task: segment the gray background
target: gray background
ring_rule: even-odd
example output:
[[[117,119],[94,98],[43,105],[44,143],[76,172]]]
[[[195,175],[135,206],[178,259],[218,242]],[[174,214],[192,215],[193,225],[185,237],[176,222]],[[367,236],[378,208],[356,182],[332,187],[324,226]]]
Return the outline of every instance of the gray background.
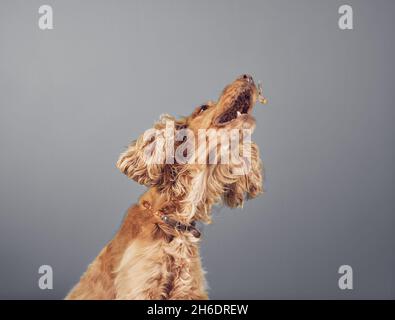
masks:
[[[213,298],[339,298],[395,298],[394,215],[394,63],[395,1],[168,1],[30,1],[0,0],[0,298],[63,298],[91,261],[116,231],[127,208],[145,189],[116,171],[115,163],[119,154],[129,142],[151,126],[161,113],[188,115],[196,105],[208,99],[216,99],[223,87],[241,73],[250,73],[263,81],[269,104],[254,110],[258,123],[254,138],[261,148],[267,172],[266,195],[246,204],[243,210],[217,209],[213,225],[203,227],[202,256]],[[338,7],[346,2],[354,8],[354,31],[340,31],[337,25]],[[354,272],[354,291],[342,291],[337,287],[338,267],[343,264],[352,265]],[[54,31],[41,31],[38,27],[38,6],[49,3],[54,9]],[[38,266],[48,264],[54,268],[54,289],[43,291],[38,288]]]

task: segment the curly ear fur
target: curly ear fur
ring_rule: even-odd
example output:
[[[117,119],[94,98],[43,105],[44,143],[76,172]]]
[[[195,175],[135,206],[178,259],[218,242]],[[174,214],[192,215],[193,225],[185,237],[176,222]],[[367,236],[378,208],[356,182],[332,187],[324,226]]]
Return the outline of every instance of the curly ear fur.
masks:
[[[141,137],[137,140],[132,142],[129,146],[126,151],[121,154],[119,159],[117,163],[119,170],[130,178],[143,185],[148,186],[154,186],[156,181],[162,176],[162,165],[158,164],[147,164],[144,158],[143,152],[144,148],[149,144],[142,141]]]
[[[173,118],[167,115],[163,115],[153,128],[148,130],[136,140],[129,145],[126,151],[121,154],[116,165],[119,170],[130,178],[139,183],[148,187],[156,185],[162,178],[164,165],[164,161],[163,157],[165,153],[165,149],[163,131],[161,129],[165,128],[165,124],[166,120],[174,120]]]
[[[245,198],[252,199],[264,192],[262,184],[264,177],[264,172],[262,160],[260,159],[258,146],[255,143],[251,142],[251,167],[248,173],[244,175],[240,175],[235,182],[227,185],[225,191],[223,195],[223,202],[228,206],[233,208],[242,206]]]
[[[228,164],[209,165],[205,167],[204,174],[200,176],[198,182],[201,187],[202,192],[199,196],[202,201],[198,204],[194,219],[211,222],[210,214],[212,205],[221,202],[232,208],[241,207],[246,199],[252,199],[264,192],[262,184],[264,176],[263,164],[259,155],[259,148],[255,143],[251,142],[250,150],[251,160],[250,166],[244,175],[235,174],[235,166]],[[192,191],[196,188],[190,188]],[[243,154],[241,149],[240,154]]]
[[[165,164],[165,150],[166,146],[165,131],[167,121],[174,122],[177,130],[186,126],[187,119],[176,119],[166,114],[161,116],[159,121],[154,124],[153,128],[149,129],[136,140],[129,145],[126,151],[121,154],[116,165],[119,170],[127,176],[137,182],[148,187],[155,186],[162,186],[162,189],[169,189],[174,190],[176,196],[180,195],[182,187],[179,180],[180,176],[187,171],[187,166],[174,164]]]

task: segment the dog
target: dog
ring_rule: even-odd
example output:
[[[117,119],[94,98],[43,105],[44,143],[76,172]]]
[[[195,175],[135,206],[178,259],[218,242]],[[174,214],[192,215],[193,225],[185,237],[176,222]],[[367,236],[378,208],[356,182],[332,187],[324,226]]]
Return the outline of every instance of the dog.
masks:
[[[149,134],[145,133],[129,145],[125,152],[120,155],[117,165],[120,171],[130,178],[148,188],[136,204],[129,208],[117,234],[102,250],[66,297],[68,299],[208,299],[207,287],[199,253],[200,232],[195,222],[210,223],[212,206],[217,203],[222,203],[232,208],[241,207],[246,199],[253,199],[263,192],[263,164],[260,158],[258,146],[249,139],[244,139],[255,127],[255,120],[251,114],[254,105],[259,101],[264,103],[261,87],[257,86],[250,75],[242,75],[225,87],[217,102],[210,101],[197,107],[190,116],[178,119],[165,115],[156,123]],[[198,140],[207,142],[207,135],[200,139],[199,132],[203,129],[210,132],[212,137],[218,138],[218,132],[243,131],[243,135],[235,136],[229,139],[211,139],[210,144],[202,143],[197,152],[188,152],[187,146],[195,145]],[[237,161],[218,161],[231,145],[236,146]],[[181,140],[179,134],[173,135],[179,139],[165,140],[173,136],[166,133],[168,122],[177,132],[186,131]],[[168,157],[167,161],[163,161],[164,155],[175,154],[179,157]],[[172,144],[177,150],[172,153],[168,149]]]

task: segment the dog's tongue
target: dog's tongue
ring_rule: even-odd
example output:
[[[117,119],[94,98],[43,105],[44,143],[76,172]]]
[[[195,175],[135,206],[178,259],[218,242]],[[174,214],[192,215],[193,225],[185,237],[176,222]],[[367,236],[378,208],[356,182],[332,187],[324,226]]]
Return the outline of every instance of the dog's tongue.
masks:
[[[258,81],[258,101],[263,104],[267,104],[267,100],[263,95],[262,82],[260,81]]]

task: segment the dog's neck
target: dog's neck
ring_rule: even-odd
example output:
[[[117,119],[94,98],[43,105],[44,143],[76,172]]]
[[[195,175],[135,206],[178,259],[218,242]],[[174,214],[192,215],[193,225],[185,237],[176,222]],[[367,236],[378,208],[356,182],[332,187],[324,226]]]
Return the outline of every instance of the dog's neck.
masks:
[[[165,210],[167,214],[171,214],[175,218],[183,223],[188,224],[195,221],[209,222],[209,206],[206,205],[207,199],[207,177],[209,173],[206,166],[202,165],[186,165],[182,168],[179,166],[173,170],[177,172],[176,176],[172,182],[167,181],[155,187],[151,187],[141,198],[152,203],[155,210]]]
[[[180,188],[181,190],[174,188],[172,192],[162,190],[160,187],[152,187],[143,194],[140,199],[140,203],[146,202],[150,203],[153,211],[161,211],[168,215],[170,215],[184,223],[188,224],[196,220],[203,220],[199,218],[199,212],[203,206],[206,210],[205,205],[206,198],[205,191],[207,183],[207,172],[204,170],[198,170],[188,170],[180,175],[178,178],[179,181],[184,180],[188,180],[188,188]]]
[[[148,190],[140,197],[139,201],[139,205],[150,212],[158,218],[158,223],[161,222],[167,225],[169,228],[174,229],[175,233],[184,233],[188,232],[196,238],[200,238],[201,233],[196,227],[196,222],[193,217],[193,215],[187,214],[181,214],[177,212],[177,207],[176,201],[171,199],[167,199],[165,195],[157,190],[157,188],[153,187]],[[188,220],[182,219],[187,216]]]

